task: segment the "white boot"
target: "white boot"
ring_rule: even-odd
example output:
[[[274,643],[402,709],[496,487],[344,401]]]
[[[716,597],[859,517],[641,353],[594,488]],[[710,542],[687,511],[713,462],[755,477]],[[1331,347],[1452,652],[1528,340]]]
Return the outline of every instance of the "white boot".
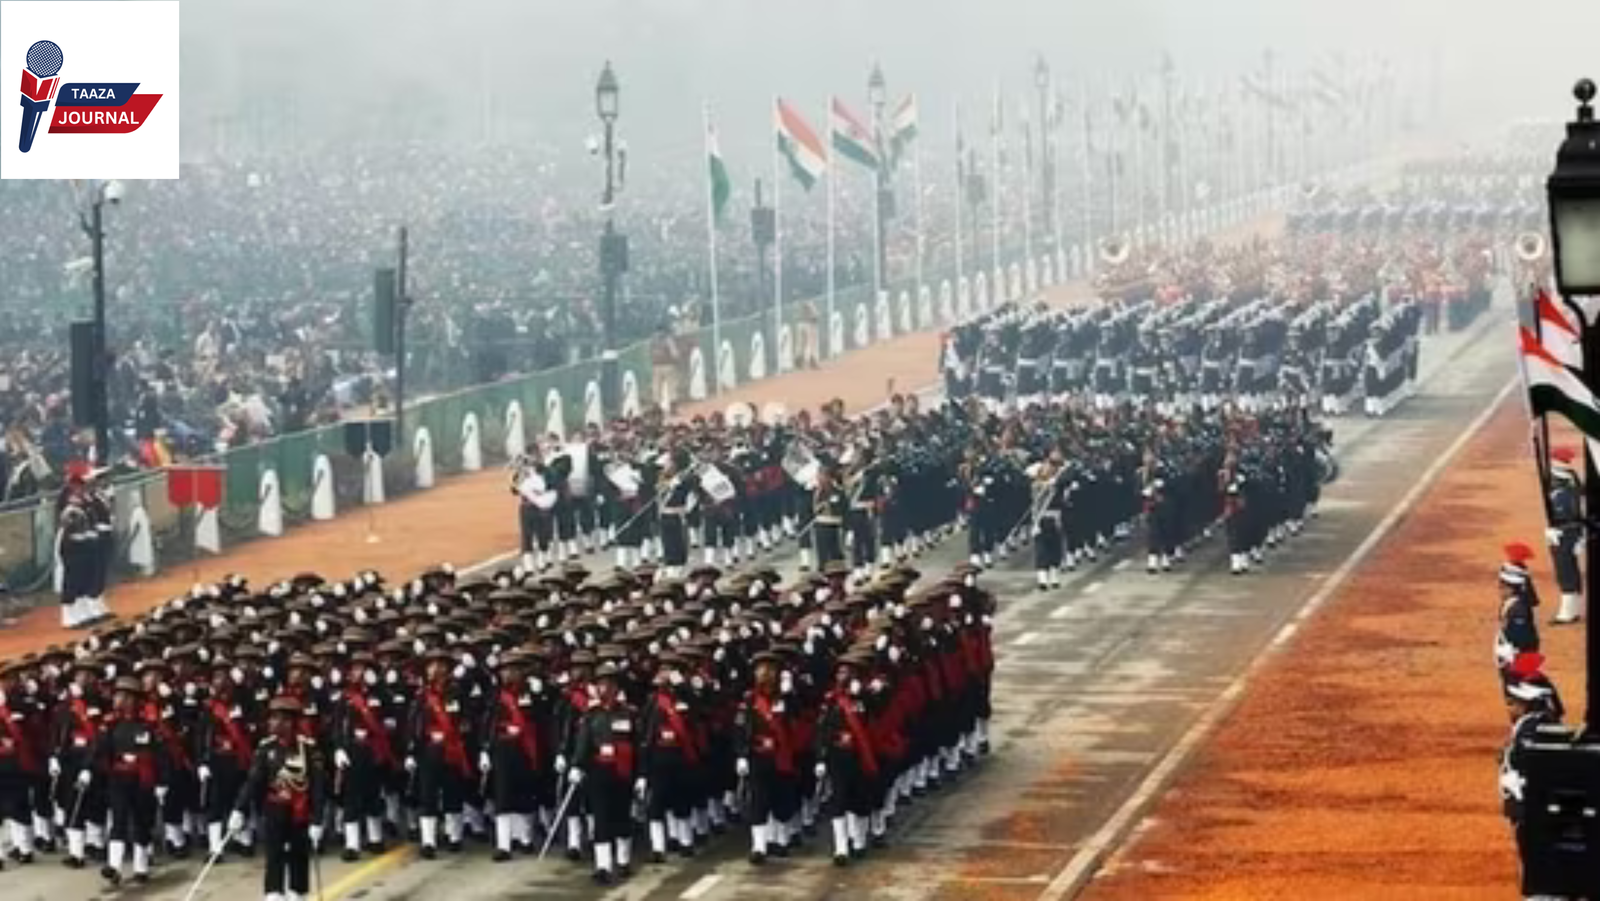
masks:
[[[343,823],[344,843],[345,851],[352,855],[359,855],[362,846],[361,825],[359,818],[353,818]]]
[[[614,872],[613,851],[611,842],[595,842],[594,849],[595,870],[597,874],[604,874],[609,877]]]
[[[831,820],[833,843],[833,855],[836,862],[848,860],[850,848],[850,841],[847,821],[845,817],[836,817]]]
[[[81,620],[80,603],[77,599],[72,602],[61,605],[61,624],[63,628],[72,629],[76,628]]]
[[[768,828],[766,822],[750,826],[751,846],[751,858],[757,860],[766,858],[768,845]]]
[[[1050,567],[1048,571],[1048,587],[1053,590],[1059,588],[1061,583],[1061,572],[1059,567]]]
[[[511,851],[513,826],[513,814],[497,813],[494,819],[495,823],[495,841],[496,851],[503,855],[509,855]]]
[[[627,871],[631,866],[632,837],[623,837],[615,840],[615,850],[616,862],[618,869]]]
[[[1160,555],[1153,553],[1148,553],[1147,558],[1146,569],[1148,574],[1153,574],[1158,572],[1160,568]]]
[[[1560,596],[1560,602],[1558,611],[1552,622],[1556,624],[1569,624],[1581,620],[1583,613],[1583,600],[1581,594],[1575,593],[1562,592]]]
[[[438,818],[431,816],[422,816],[419,823],[420,835],[420,846],[426,849],[433,849],[437,847]]]
[[[1049,586],[1048,573],[1047,569],[1041,568],[1036,571],[1036,585],[1039,590],[1046,590]]]
[[[651,820],[649,824],[649,837],[652,855],[658,860],[664,859],[667,849],[667,824],[660,820]],[[674,821],[674,826],[678,825]]]
[[[136,876],[148,874],[150,865],[151,849],[149,845],[137,845],[133,846],[132,862],[133,872]]]

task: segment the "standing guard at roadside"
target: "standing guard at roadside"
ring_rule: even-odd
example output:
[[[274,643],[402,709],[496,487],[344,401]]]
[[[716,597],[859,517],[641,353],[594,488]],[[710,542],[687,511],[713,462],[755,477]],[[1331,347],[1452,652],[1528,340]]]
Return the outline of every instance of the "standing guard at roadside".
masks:
[[[1579,483],[1573,465],[1577,455],[1571,447],[1554,448],[1550,455],[1552,460],[1549,499],[1551,523],[1546,533],[1560,595],[1559,609],[1551,621],[1555,626],[1579,622],[1583,615],[1582,579],[1577,549],[1585,537],[1584,516]]]

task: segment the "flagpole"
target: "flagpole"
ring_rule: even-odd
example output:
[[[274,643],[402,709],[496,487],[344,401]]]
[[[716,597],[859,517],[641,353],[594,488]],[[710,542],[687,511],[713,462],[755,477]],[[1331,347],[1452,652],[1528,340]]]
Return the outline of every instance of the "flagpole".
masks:
[[[1000,235],[1001,219],[1000,209],[1002,201],[1001,192],[1002,185],[1000,175],[1000,133],[1003,126],[1000,86],[997,79],[993,85],[991,124],[991,199],[992,255],[991,278],[997,277],[992,273],[998,273],[1000,266],[1000,253],[1001,239]],[[992,288],[991,296],[995,296]]]
[[[1093,272],[1094,250],[1095,245],[1093,206],[1094,197],[1093,172],[1092,111],[1090,103],[1091,95],[1086,77],[1080,81],[1079,93],[1082,112],[1082,150],[1081,163],[1083,186],[1083,234],[1081,243],[1087,250],[1083,268],[1084,273]]]
[[[821,337],[816,339],[819,346],[826,347],[827,351],[822,356],[827,359],[842,353],[842,347],[835,346],[833,325],[836,306],[836,238],[835,234],[836,212],[836,184],[837,170],[833,147],[833,122],[830,97],[829,105],[825,106],[824,121],[828,123],[829,132],[825,150],[827,165],[825,172],[827,183],[826,211],[827,249],[826,313],[823,333],[826,337],[826,344]]]
[[[916,246],[915,251],[915,279],[919,306],[924,277],[925,238],[923,213],[924,209],[920,151],[921,141],[914,136],[911,140],[913,153],[912,162],[913,187],[916,196],[915,213]]]
[[[774,256],[773,260],[774,308],[773,314],[774,330],[772,337],[775,348],[781,336],[783,321],[783,290],[781,205],[782,159],[775,140],[772,144],[773,150],[773,238]],[[777,113],[779,100],[774,95],[771,108]]]
[[[873,257],[874,289],[872,299],[874,306],[884,287],[885,274],[883,270],[885,255],[884,242],[886,229],[882,225],[882,169],[887,163],[881,137],[881,127],[875,122],[873,133],[879,157],[873,171],[873,242],[874,252]]]
[[[1034,162],[1032,151],[1032,136],[1028,121],[1028,107],[1025,101],[1020,105],[1023,149],[1022,204],[1024,251],[1024,259],[1032,259],[1032,215],[1031,192]]]
[[[958,97],[952,101],[955,128],[956,164],[955,219],[955,267],[957,279],[956,286],[957,291],[964,276],[963,235],[965,224],[963,210],[965,206],[967,186],[965,176],[965,163],[963,156],[965,151],[961,124],[960,101]]]
[[[703,132],[704,154],[708,161],[706,171],[706,197],[707,209],[709,282],[711,309],[711,325],[717,377],[713,379],[715,387],[713,394],[720,394],[722,390],[720,374],[721,326],[719,284],[717,262],[716,208],[710,162],[712,150],[711,141],[711,122],[708,103],[703,103]]]
[[[1139,80],[1135,78],[1133,95],[1134,99],[1132,109],[1134,150],[1136,201],[1133,230],[1137,235],[1146,225],[1146,203],[1148,187],[1148,173],[1145,166],[1144,150],[1143,105],[1143,89]],[[1143,241],[1139,241],[1139,245],[1143,246]]]

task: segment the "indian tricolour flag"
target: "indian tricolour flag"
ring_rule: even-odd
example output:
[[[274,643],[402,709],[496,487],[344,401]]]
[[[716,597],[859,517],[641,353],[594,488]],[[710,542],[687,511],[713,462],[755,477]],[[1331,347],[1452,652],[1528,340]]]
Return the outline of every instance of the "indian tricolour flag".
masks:
[[[918,133],[918,112],[916,96],[912,94],[903,99],[896,108],[891,121],[890,148],[892,158],[897,161],[901,159]]]
[[[1520,357],[1519,363],[1533,416],[1556,414],[1566,417],[1592,442],[1600,438],[1600,403],[1575,369],[1565,364],[1557,355],[1561,349],[1553,350],[1527,327],[1519,326]]]
[[[706,149],[708,161],[709,192],[713,221],[720,222],[731,194],[731,183],[726,165],[721,153],[716,131],[711,124],[707,112],[706,121]]]
[[[827,152],[817,134],[792,106],[782,99],[777,99],[775,112],[778,149],[787,161],[791,172],[806,190],[810,189],[827,169]]]
[[[879,169],[880,159],[870,129],[838,99],[833,98],[830,109],[830,122],[831,142],[835,151],[869,169]]]
[[[1540,290],[1535,301],[1535,312],[1538,318],[1535,334],[1543,348],[1555,359],[1574,370],[1581,371],[1583,365],[1580,334],[1578,326],[1571,315],[1555,302],[1548,291]]]

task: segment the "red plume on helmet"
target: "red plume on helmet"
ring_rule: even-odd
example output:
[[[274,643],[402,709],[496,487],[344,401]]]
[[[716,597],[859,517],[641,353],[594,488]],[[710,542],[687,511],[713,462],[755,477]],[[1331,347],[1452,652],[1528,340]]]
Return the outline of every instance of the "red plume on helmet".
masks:
[[[1516,564],[1523,565],[1535,558],[1535,554],[1531,547],[1525,543],[1519,542],[1512,542],[1504,546],[1504,553],[1508,562]]]
[[[1526,679],[1540,674],[1545,657],[1537,651],[1526,651],[1518,654],[1506,668],[1507,674],[1515,679]]]

